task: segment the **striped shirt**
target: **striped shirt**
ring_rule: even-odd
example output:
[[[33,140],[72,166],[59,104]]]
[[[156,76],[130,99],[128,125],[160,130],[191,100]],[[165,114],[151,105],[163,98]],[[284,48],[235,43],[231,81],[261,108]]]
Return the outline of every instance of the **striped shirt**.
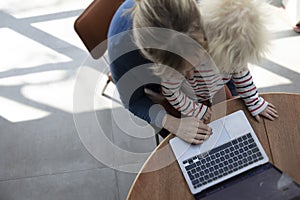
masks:
[[[183,78],[179,80],[170,80],[162,79],[162,93],[172,106],[182,114],[186,116],[193,116],[201,120],[208,108],[208,107],[201,102],[208,100],[211,102],[214,100],[215,94],[219,99],[221,95],[216,95],[216,93],[221,91],[225,84],[231,79],[233,79],[236,89],[239,95],[244,102],[251,114],[255,116],[261,112],[267,107],[268,103],[262,98],[258,96],[258,92],[256,87],[253,81],[250,71],[248,69],[239,73],[224,75],[217,74],[212,70],[194,70],[194,75],[192,79],[187,79]],[[225,91],[223,96],[221,100],[225,100],[226,98]]]

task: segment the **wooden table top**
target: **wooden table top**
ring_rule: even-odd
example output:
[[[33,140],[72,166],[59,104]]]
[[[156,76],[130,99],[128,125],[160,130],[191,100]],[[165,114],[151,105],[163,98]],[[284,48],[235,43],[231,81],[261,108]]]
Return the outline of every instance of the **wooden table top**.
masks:
[[[241,99],[237,98],[218,104],[212,107],[214,113],[218,110],[221,110],[219,114],[214,114],[213,118],[214,120],[224,116],[224,113],[229,114],[239,110],[244,110],[248,119],[266,152],[269,157],[271,163],[292,177],[298,182],[300,182],[300,107],[300,94],[278,93],[260,94],[264,99],[276,106],[277,110],[279,114],[279,118],[274,121],[263,119],[258,123],[250,114]],[[194,199],[185,181],[178,164],[168,142],[174,135],[168,135],[153,152],[142,168],[140,172],[137,176],[129,192],[127,199],[131,200],[152,199]]]

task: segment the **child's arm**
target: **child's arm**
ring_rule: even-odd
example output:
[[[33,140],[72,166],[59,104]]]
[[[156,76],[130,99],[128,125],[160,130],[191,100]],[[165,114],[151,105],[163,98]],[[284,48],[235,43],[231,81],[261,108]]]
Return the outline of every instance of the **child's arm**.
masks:
[[[249,70],[245,68],[245,70],[239,73],[235,73],[232,78],[236,87],[238,93],[243,100],[244,100],[245,104],[252,115],[253,116],[258,120],[259,120],[259,115],[262,115],[267,118],[271,120],[273,120],[278,117],[277,110],[276,112],[275,106],[274,106],[266,101],[261,97],[259,97],[257,89],[253,81],[252,76]]]
[[[196,103],[180,90],[182,82],[182,81],[175,80],[177,81],[171,81],[167,80],[169,81],[163,81],[162,84],[162,92],[165,97],[172,106],[182,114],[186,116],[193,116],[201,120],[201,119],[208,120],[211,112],[207,106],[201,103]]]

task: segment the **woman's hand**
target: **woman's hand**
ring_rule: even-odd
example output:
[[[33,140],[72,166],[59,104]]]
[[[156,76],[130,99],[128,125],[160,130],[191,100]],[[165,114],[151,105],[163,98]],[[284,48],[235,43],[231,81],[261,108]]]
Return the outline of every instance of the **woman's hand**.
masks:
[[[275,106],[273,104],[269,103],[268,105],[262,112],[255,116],[255,118],[259,123],[260,119],[260,115],[268,119],[273,121],[274,120],[277,118],[278,118],[278,113]]]
[[[207,122],[208,121],[210,120],[212,113],[211,108],[208,107],[206,112],[202,118],[203,120]]]
[[[204,142],[212,133],[212,129],[201,121],[194,117],[178,118],[172,116],[168,114],[164,117],[163,122],[163,126],[172,133],[174,134],[185,141],[189,143],[196,144],[200,144]]]

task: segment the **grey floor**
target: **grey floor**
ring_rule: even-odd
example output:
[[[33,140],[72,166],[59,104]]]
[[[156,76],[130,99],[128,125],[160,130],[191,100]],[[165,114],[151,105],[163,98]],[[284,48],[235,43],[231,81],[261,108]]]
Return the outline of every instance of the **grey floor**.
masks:
[[[153,137],[153,129],[144,122],[131,115],[117,102],[118,98],[113,85],[109,85],[106,92],[109,98],[99,95],[106,80],[105,74],[107,67],[102,60],[95,61],[89,57],[85,48],[73,29],[74,20],[91,1],[75,0],[22,1],[18,0],[9,0],[0,2],[0,50],[1,54],[0,67],[0,200],[50,200],[84,199],[88,200],[111,199],[125,199],[129,189],[139,169],[149,154],[155,147],[155,141]],[[270,7],[271,14],[269,28],[273,33],[272,48],[264,61],[259,65],[250,67],[257,86],[260,92],[287,92],[300,93],[300,66],[299,62],[300,42],[300,35],[295,33],[291,29],[292,23],[283,10],[275,7]]]

